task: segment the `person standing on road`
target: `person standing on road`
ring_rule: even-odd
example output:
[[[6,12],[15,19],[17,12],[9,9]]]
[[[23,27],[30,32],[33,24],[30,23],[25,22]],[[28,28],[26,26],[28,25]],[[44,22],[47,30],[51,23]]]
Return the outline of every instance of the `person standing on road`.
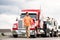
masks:
[[[39,37],[39,33],[38,26],[38,21],[39,23],[38,19],[36,19],[35,24],[35,28],[37,36],[38,37]]]
[[[26,33],[28,39],[30,36],[30,30],[32,18],[29,16],[28,12],[26,12],[26,16],[23,18],[25,29],[26,27]]]

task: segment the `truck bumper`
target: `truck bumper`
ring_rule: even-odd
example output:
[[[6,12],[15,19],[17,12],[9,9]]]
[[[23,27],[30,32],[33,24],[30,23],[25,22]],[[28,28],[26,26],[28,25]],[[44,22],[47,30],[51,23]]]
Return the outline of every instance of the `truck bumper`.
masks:
[[[13,29],[12,34],[22,35],[26,35],[26,30],[14,30]],[[30,30],[30,35],[35,35],[35,30]]]

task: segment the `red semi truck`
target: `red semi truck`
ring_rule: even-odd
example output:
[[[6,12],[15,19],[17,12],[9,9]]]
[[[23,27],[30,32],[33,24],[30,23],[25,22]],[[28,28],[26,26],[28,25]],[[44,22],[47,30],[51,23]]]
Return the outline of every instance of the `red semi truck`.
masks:
[[[12,33],[14,37],[18,37],[20,34],[20,36],[24,34],[25,37],[26,35],[26,29],[24,27],[23,19],[26,14],[26,12],[28,12],[31,18],[36,21],[37,18],[38,20],[38,26],[36,27],[40,28],[40,18],[39,20],[40,16],[40,10],[39,9],[35,10],[37,9],[24,9],[26,10],[21,10],[20,17],[21,18],[16,21],[18,22],[13,24],[14,27],[12,29]],[[35,30],[35,26],[34,26],[30,28],[30,35],[36,37],[36,35],[37,35]]]

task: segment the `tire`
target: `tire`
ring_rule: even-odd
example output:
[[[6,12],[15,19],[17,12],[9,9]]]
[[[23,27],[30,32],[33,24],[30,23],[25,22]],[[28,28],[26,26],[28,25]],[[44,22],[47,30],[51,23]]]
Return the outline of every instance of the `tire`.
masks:
[[[46,33],[46,37],[50,37],[50,34],[48,33]]]
[[[41,37],[46,37],[46,35],[45,34],[41,34]]]
[[[58,29],[56,34],[57,38],[59,36],[58,33]]]
[[[54,33],[52,33],[51,32],[50,37],[54,37]]]
[[[17,34],[13,34],[13,37],[16,38],[19,36]]]
[[[50,37],[54,37],[54,30],[52,28],[51,32]]]
[[[30,38],[36,38],[36,36],[34,35],[30,35]]]
[[[50,37],[52,37],[52,33],[51,32]]]
[[[58,32],[54,32],[54,37],[58,37]]]
[[[34,31],[34,35],[30,35],[30,38],[36,38],[37,36]]]
[[[33,32],[33,35],[30,35],[31,38],[36,38],[37,36],[35,29]]]
[[[35,36],[39,37],[42,35],[38,34]]]

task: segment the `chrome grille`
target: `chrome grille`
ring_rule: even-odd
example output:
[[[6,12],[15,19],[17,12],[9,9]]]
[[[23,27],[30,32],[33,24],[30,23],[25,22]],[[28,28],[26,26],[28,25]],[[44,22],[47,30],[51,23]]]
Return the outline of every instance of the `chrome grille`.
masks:
[[[18,28],[23,28],[23,22],[24,21],[20,20],[18,22]]]

